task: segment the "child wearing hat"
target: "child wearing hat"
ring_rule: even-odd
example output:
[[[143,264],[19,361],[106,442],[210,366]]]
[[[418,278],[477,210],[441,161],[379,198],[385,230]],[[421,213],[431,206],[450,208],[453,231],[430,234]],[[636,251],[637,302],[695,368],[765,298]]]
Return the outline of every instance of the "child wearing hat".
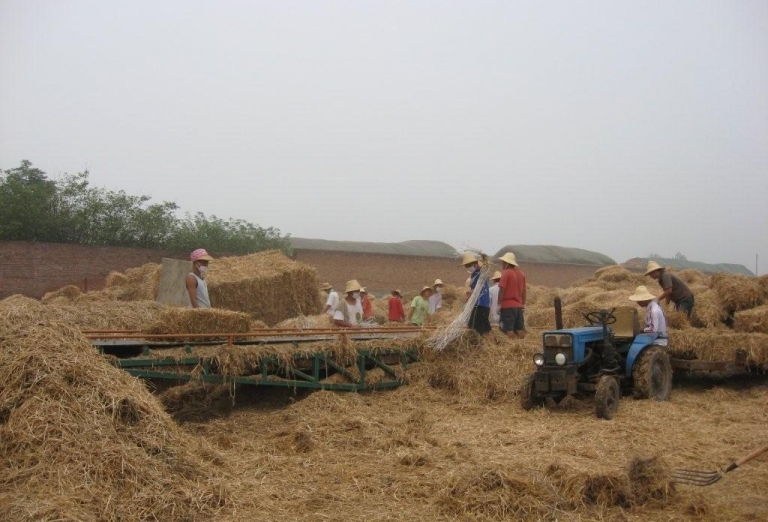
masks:
[[[400,289],[392,290],[388,305],[388,319],[392,322],[403,322],[405,318],[405,314],[401,298],[402,295]]]
[[[635,293],[628,298],[636,303],[641,307],[645,309],[645,325],[643,331],[647,333],[658,333],[660,337],[653,343],[660,346],[667,346],[668,340],[666,321],[663,311],[656,300],[656,296],[650,293],[644,285],[637,287]]]

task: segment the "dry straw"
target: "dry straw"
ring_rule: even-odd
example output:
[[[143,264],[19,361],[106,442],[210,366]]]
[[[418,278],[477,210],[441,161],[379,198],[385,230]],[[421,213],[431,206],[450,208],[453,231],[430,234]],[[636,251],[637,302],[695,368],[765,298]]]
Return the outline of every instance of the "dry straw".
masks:
[[[156,322],[146,328],[146,333],[157,334],[170,334],[174,333],[189,334],[214,333],[242,333],[250,331],[251,321],[249,314],[217,309],[197,309],[169,308],[159,315]]]
[[[734,316],[734,330],[739,332],[758,333],[768,334],[768,304],[754,309],[736,312]]]
[[[0,452],[3,464],[0,468],[4,520],[189,520],[214,517],[223,509],[231,510],[233,501],[220,468],[220,458],[201,440],[183,433],[138,380],[106,363],[78,331],[58,323],[7,329],[0,343],[0,366],[5,376],[0,386]]]
[[[249,313],[255,319],[259,319],[270,325],[298,316],[318,314],[321,310],[321,301],[317,290],[319,284],[315,270],[310,266],[291,260],[278,251],[269,251],[244,256],[220,258],[211,262],[208,278],[208,286],[212,304],[216,307]]]

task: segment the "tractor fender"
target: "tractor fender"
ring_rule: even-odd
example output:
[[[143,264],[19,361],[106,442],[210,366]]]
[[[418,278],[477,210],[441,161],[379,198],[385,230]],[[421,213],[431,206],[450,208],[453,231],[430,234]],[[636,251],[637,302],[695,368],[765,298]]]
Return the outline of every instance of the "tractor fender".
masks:
[[[630,377],[636,360],[642,351],[652,344],[659,337],[659,333],[643,333],[636,336],[627,354],[625,371],[627,377]]]

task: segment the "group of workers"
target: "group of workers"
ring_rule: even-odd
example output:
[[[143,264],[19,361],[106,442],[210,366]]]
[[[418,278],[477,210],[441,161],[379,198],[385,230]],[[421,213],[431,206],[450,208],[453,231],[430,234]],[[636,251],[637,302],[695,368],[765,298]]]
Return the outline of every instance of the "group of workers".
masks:
[[[495,324],[510,338],[523,338],[526,334],[524,316],[526,297],[526,279],[516,260],[514,253],[508,252],[499,258],[502,270],[494,273],[490,279],[494,285],[489,285],[488,279],[481,279],[481,265],[488,260],[471,253],[464,253],[461,264],[470,274],[467,284],[467,295],[476,297],[467,325],[481,334],[489,333]],[[694,296],[687,284],[675,274],[668,272],[652,259],[648,264],[645,274],[658,282],[663,291],[658,297],[652,294],[646,286],[638,286],[629,299],[645,309],[644,331],[660,333],[658,344],[666,345],[667,330],[665,317],[660,304],[665,301],[673,304],[676,310],[684,311],[690,319],[695,302]],[[322,313],[329,315],[333,325],[354,329],[373,321],[374,316],[372,303],[365,288],[360,285],[357,280],[349,280],[346,285],[343,298],[326,282],[321,288],[328,296]],[[418,295],[413,298],[407,316],[402,301],[402,292],[398,289],[392,290],[388,305],[388,321],[422,326],[429,315],[439,313],[442,307],[443,281],[437,278],[431,286],[424,286]],[[205,276],[209,263],[214,258],[201,248],[191,252],[192,270],[186,277],[185,284],[191,308],[211,308]]]

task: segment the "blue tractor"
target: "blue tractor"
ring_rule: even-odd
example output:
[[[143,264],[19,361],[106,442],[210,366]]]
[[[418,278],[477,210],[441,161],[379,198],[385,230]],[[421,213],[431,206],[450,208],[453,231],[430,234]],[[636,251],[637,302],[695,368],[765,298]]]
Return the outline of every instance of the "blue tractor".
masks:
[[[583,315],[590,326],[574,328],[562,328],[559,302],[556,302],[556,329],[543,333],[543,353],[534,354],[535,371],[528,378],[522,391],[522,407],[527,410],[544,405],[549,397],[558,403],[568,396],[594,396],[597,417],[610,420],[616,414],[622,392],[631,393],[637,398],[648,398],[663,401],[670,397],[672,382],[672,366],[666,347],[656,345],[658,333],[642,333],[639,328],[637,308],[629,306],[591,312]]]

